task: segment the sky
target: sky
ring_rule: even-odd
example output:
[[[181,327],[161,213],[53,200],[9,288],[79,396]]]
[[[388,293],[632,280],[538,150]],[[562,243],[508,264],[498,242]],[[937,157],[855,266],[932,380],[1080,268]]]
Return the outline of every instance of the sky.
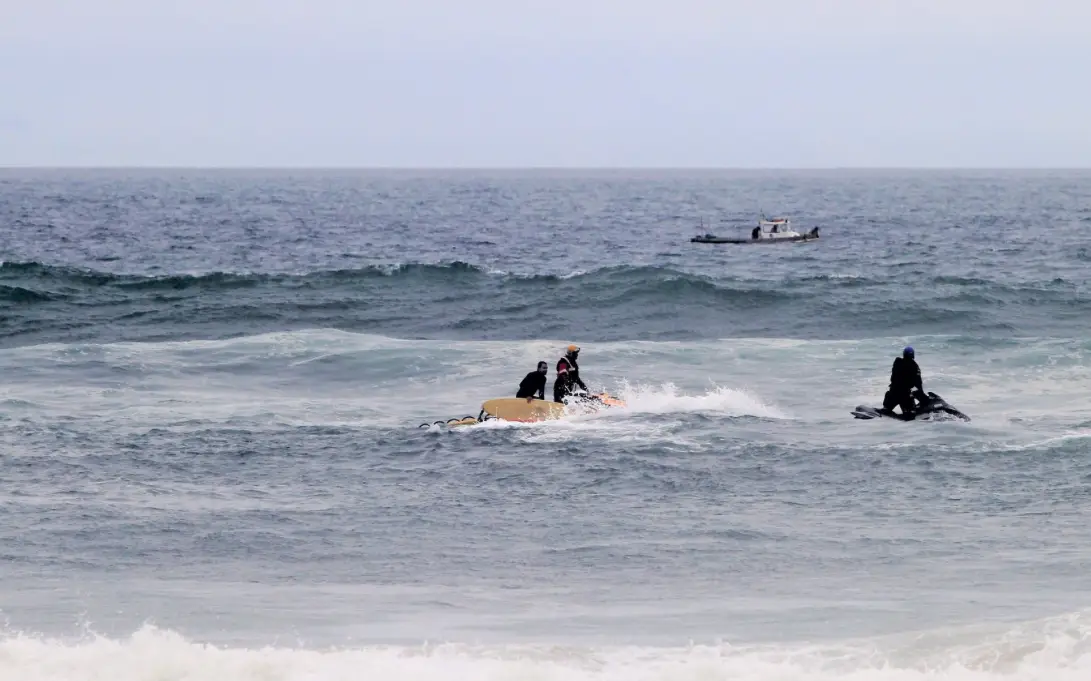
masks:
[[[1073,0],[270,0],[3,0],[0,4],[0,166],[397,167],[685,167],[718,168],[935,167],[1091,167],[1091,2]]]

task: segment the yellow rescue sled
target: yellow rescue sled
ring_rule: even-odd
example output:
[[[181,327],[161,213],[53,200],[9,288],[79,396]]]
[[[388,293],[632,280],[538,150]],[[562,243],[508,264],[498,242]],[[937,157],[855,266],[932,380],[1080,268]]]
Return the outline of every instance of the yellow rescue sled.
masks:
[[[468,416],[456,419],[420,424],[419,428],[428,428],[434,425],[453,427],[471,425],[489,420],[499,420],[512,422],[529,423],[560,419],[566,414],[565,404],[534,398],[495,398],[484,402],[477,417]],[[605,407],[624,407],[626,402],[604,393],[587,396],[579,401],[590,406],[601,405]]]

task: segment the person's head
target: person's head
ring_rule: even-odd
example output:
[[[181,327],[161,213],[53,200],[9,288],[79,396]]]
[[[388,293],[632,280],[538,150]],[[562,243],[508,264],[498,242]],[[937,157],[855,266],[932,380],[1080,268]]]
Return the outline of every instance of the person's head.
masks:
[[[537,370],[539,373],[546,374],[548,371],[548,366],[547,362],[543,361],[539,361],[537,365]]]
[[[903,357],[906,358],[913,359],[915,356],[915,352],[912,346],[906,346],[903,350]]]
[[[574,359],[579,355],[580,349],[576,344],[572,344],[567,347],[566,352],[566,356]]]

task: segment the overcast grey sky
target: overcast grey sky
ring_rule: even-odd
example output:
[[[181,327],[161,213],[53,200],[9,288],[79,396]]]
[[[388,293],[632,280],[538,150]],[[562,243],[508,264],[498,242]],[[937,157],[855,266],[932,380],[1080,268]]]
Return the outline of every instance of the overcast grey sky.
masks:
[[[864,166],[1091,167],[1091,2],[1084,0],[502,0],[26,0],[0,0],[0,165],[340,166],[491,167],[497,166],[824,167]]]

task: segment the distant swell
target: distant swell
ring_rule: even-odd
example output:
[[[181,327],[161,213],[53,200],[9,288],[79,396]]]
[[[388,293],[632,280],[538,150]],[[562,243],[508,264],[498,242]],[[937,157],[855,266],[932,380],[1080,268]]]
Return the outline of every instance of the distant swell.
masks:
[[[515,286],[539,285],[545,287],[584,285],[600,290],[621,287],[643,292],[657,290],[665,295],[703,293],[714,295],[740,291],[773,300],[781,295],[778,291],[756,287],[736,289],[705,277],[657,267],[614,267],[569,275],[520,275],[494,272],[460,261],[438,264],[413,263],[387,266],[375,265],[360,268],[323,271],[305,274],[213,273],[152,276],[115,274],[35,263],[3,263],[0,267],[0,281],[17,283],[32,296],[37,288],[42,291],[60,287],[75,289],[113,288],[135,291],[201,289],[210,291],[265,286],[297,287],[326,285],[330,287],[352,283],[388,280],[415,281],[445,285],[460,285],[499,281]],[[43,301],[51,298],[43,295]]]
[[[19,263],[5,262],[0,265],[0,280],[7,281],[21,279],[63,283],[75,286],[115,286],[135,288],[183,288],[197,286],[217,286],[232,287],[268,282],[281,282],[330,279],[367,279],[382,277],[479,275],[485,273],[480,267],[456,261],[448,264],[409,264],[385,266],[374,265],[361,268],[336,270],[301,275],[215,272],[199,274],[176,274],[157,276],[114,274],[72,267],[47,265],[35,262]]]
[[[27,304],[47,301],[51,299],[49,295],[17,286],[0,286],[0,300],[12,303],[20,303]]]
[[[523,274],[499,272],[461,261],[370,266],[298,274],[214,273],[153,276],[120,274],[27,262],[0,264],[0,336],[6,344],[51,341],[95,340],[100,341],[226,337],[259,332],[324,327],[418,338],[446,337],[515,338],[570,337],[591,340],[654,340],[744,336],[798,337],[821,339],[893,334],[991,332],[1032,334],[1041,323],[1081,325],[1091,308],[1073,285],[1060,278],[1017,285],[1004,285],[979,277],[908,275],[913,284],[854,276],[813,275],[805,271],[795,278],[768,281],[725,276],[702,276],[667,267],[618,266],[568,274]]]

